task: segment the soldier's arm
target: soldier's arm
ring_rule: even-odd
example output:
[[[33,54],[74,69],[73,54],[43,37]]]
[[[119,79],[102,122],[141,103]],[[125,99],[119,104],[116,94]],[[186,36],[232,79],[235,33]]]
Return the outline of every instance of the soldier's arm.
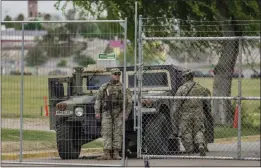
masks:
[[[127,87],[126,92],[126,97],[127,101],[126,108],[126,115],[125,113],[126,119],[128,117],[131,111],[132,107],[132,93],[131,92]]]
[[[95,104],[94,107],[95,111],[95,115],[98,114],[100,114],[101,106],[102,97],[103,93],[103,87],[101,87],[97,93],[96,98]]]

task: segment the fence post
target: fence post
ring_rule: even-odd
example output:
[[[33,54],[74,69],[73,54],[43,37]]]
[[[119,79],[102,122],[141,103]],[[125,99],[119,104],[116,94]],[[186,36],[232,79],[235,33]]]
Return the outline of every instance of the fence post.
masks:
[[[136,97],[137,89],[136,91],[137,87],[136,85],[137,79],[137,59],[136,61],[137,57],[137,47],[136,49],[137,45],[137,0],[135,3],[135,17],[134,15],[135,21],[135,32],[134,47],[134,103],[133,110],[134,126],[134,132],[137,128],[136,124],[136,115],[137,117],[136,108]]]
[[[124,91],[123,98],[123,128],[122,126],[123,132],[123,142],[122,147],[123,145],[122,154],[122,166],[126,165],[125,164],[125,156],[126,148],[125,150],[126,146],[125,143],[126,131],[125,127],[126,123],[125,125],[126,107],[126,79],[127,75],[126,74],[126,65],[127,67],[126,58],[127,42],[127,17],[125,18],[124,29],[124,71],[123,75],[124,73],[123,84],[124,82],[123,89],[123,93]]]
[[[140,158],[141,156],[141,141],[142,131],[141,127],[142,121],[141,107],[142,107],[141,101],[142,95],[141,96],[142,80],[142,17],[143,16],[139,15],[139,30],[138,49],[138,59],[139,57],[138,64],[138,98],[138,112],[137,135],[137,157]]]
[[[242,51],[243,47],[242,40],[241,38],[237,41],[239,41],[239,53],[238,57],[239,63],[239,69],[238,86],[238,97],[239,99],[237,100],[238,108],[238,129],[237,146],[237,159],[240,159],[241,157],[241,117],[242,113],[241,112],[241,105],[242,89],[242,77],[241,79],[242,73]]]
[[[20,162],[22,162],[23,156],[22,157],[23,153],[23,148],[22,144],[23,140],[23,112],[24,96],[24,23],[22,23],[22,42],[21,55],[20,59],[21,67],[21,80],[20,97]]]

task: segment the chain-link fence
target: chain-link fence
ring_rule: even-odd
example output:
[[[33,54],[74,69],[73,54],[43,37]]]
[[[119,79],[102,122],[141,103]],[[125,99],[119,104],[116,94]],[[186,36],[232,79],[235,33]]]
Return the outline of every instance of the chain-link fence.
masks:
[[[97,91],[102,84],[109,81],[111,77],[110,68],[117,66],[126,67],[126,44],[127,20],[72,20],[70,21],[5,21],[0,24],[6,25],[7,24],[18,25],[19,30],[9,29],[1,30],[1,74],[2,78],[1,127],[2,136],[1,147],[2,160],[14,160],[22,162],[42,162],[45,164],[51,163],[64,164],[54,158],[69,159],[85,158],[90,160],[87,164],[94,165],[120,165],[120,162],[115,163],[115,161],[107,162],[99,161],[92,158],[102,154],[103,150],[104,142],[101,138],[101,121],[95,118],[94,109],[94,104]],[[125,140],[125,122],[121,124],[113,127],[117,127],[120,137],[119,138]],[[122,149],[121,153],[125,154],[125,147],[119,139],[119,150]],[[126,100],[125,91],[125,85],[123,85],[122,100]],[[42,159],[39,160],[31,159],[35,157]],[[126,72],[122,68],[123,76]],[[70,163],[76,166],[77,163]],[[124,83],[124,79],[119,79]],[[122,101],[124,106],[126,101]],[[125,113],[125,107],[123,113],[123,117]]]
[[[226,32],[214,32],[203,30],[201,36],[198,36],[199,31],[193,29],[192,22],[190,31],[184,31],[182,21],[165,18],[142,18],[140,15],[139,22],[139,45],[139,56],[137,82],[139,99],[137,111],[138,117],[137,123],[138,127],[138,147],[140,156],[148,156],[154,158],[203,158],[240,159],[260,159],[260,36],[243,36],[219,37]],[[243,25],[255,26],[261,22],[248,22]],[[212,26],[217,26],[224,23],[212,23]],[[257,28],[256,34],[250,35],[260,35]],[[190,68],[191,73],[184,73]],[[205,25],[210,23],[202,23]]]

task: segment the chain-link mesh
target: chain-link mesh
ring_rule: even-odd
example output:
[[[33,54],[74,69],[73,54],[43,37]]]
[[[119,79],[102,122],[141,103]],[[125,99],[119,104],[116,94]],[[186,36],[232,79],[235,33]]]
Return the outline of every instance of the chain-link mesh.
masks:
[[[25,160],[34,157],[41,158],[41,162],[47,162],[55,157],[63,159],[74,159],[81,158],[92,159],[88,164],[105,164],[102,160],[98,162],[95,158],[103,153],[104,140],[101,137],[101,120],[95,118],[94,105],[98,89],[105,83],[110,81],[111,77],[109,70],[113,67],[120,66],[123,74],[124,58],[124,53],[126,41],[125,20],[121,21],[100,21],[42,22],[10,22],[20,26],[19,30],[2,30],[1,34],[2,46],[1,60],[2,84],[2,117],[1,121],[2,125],[2,160]],[[117,144],[121,155],[122,149],[123,124],[112,126],[118,130],[118,139]],[[122,85],[122,101],[127,97],[123,96],[124,90]],[[123,101],[116,107],[122,109]],[[106,164],[116,164],[114,161],[108,161]],[[120,78],[121,83],[125,81]],[[122,120],[119,115],[118,120]]]
[[[207,155],[206,157],[215,158],[235,158],[240,159],[245,158],[256,159],[260,158],[260,100],[260,56],[260,39],[258,36],[236,37],[218,37],[226,33],[221,31],[207,31],[202,28],[202,32],[198,31],[198,27],[193,30],[193,26],[199,26],[191,24],[191,29],[187,31],[187,25],[183,25],[181,21],[173,19],[164,19],[160,18],[154,19],[140,18],[140,38],[142,39],[139,44],[140,49],[139,56],[141,58],[139,64],[140,83],[141,89],[140,97],[141,107],[141,123],[142,127],[141,134],[141,154],[153,157],[176,157],[195,157]],[[214,27],[225,22],[215,23],[209,22],[202,25],[208,24]],[[246,32],[246,35],[259,35],[258,31]],[[259,22],[247,22],[247,24],[258,27]],[[158,70],[165,70],[164,74],[158,75]],[[189,69],[192,73],[185,73]],[[246,100],[239,101],[239,97]]]

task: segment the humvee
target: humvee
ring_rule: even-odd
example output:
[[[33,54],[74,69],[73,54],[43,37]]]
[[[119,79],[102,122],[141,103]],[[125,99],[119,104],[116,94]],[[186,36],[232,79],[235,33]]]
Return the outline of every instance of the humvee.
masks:
[[[77,159],[80,154],[82,145],[101,137],[100,133],[101,129],[101,122],[95,118],[94,105],[96,97],[96,93],[101,85],[110,80],[110,68],[102,69],[94,69],[74,68],[74,73],[69,77],[57,77],[48,79],[49,94],[50,128],[56,131],[57,147],[59,155],[61,159]],[[167,99],[151,99],[149,100],[142,100],[141,114],[142,118],[141,130],[142,134],[141,152],[147,154],[164,155],[181,151],[178,138],[171,136],[172,130],[171,131],[170,111],[173,100]],[[173,65],[159,65],[155,66],[145,66],[143,69],[142,95],[159,96],[174,96],[178,88],[182,83],[182,69]],[[137,130],[134,129],[134,118],[137,122],[137,115],[134,117],[134,108],[138,105],[136,100],[136,105],[133,104],[132,110],[126,123],[125,146],[127,151],[126,155],[133,154],[135,157],[137,153]],[[134,66],[126,67],[126,87],[134,92]],[[122,67],[117,67],[122,71],[125,69]],[[122,74],[122,82],[124,77]],[[133,100],[135,99],[133,95]]]

